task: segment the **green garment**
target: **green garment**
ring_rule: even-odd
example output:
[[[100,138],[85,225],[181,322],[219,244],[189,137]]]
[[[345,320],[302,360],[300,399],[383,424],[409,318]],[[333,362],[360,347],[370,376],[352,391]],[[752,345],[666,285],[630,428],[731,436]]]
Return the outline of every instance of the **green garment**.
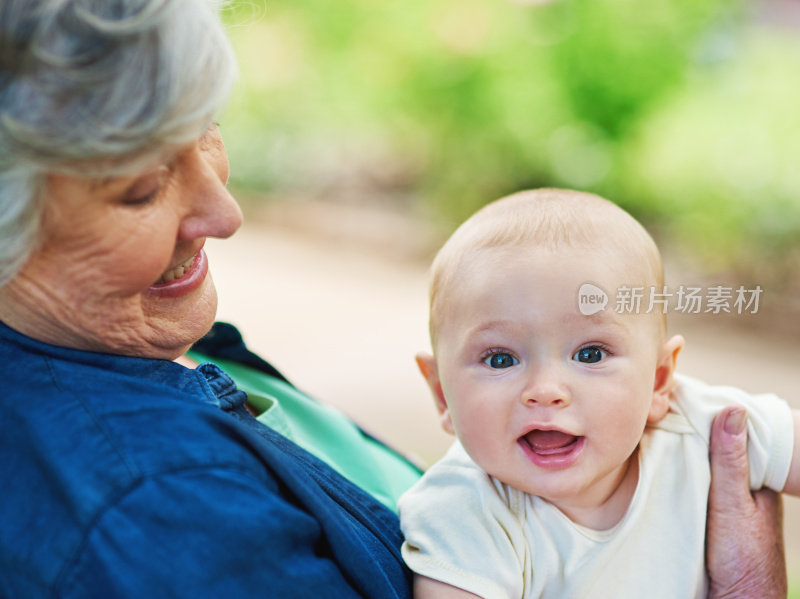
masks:
[[[344,414],[332,407],[318,402],[286,382],[233,361],[213,359],[196,352],[189,352],[189,357],[198,362],[213,362],[230,375],[240,389],[248,394],[248,403],[259,413],[258,420],[296,443],[326,463],[396,513],[398,497],[420,478],[422,471],[402,456],[364,433]]]

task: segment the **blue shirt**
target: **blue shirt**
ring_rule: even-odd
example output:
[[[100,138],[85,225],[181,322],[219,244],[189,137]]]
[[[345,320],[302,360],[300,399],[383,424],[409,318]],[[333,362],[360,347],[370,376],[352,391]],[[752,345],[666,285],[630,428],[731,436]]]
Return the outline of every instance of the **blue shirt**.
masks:
[[[245,396],[222,370],[209,363],[193,371],[171,362],[124,357],[68,349],[37,342],[0,324],[0,486],[0,597],[329,597],[410,597],[409,576],[398,551],[401,541],[396,515],[298,446],[253,419],[244,408]]]

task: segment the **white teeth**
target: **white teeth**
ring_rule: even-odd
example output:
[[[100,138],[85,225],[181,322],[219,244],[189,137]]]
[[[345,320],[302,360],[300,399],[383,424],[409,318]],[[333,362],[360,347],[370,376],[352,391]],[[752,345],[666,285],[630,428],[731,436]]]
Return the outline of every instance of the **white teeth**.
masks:
[[[195,256],[192,256],[184,263],[164,273],[160,279],[158,280],[156,284],[162,284],[171,282],[182,277],[191,266],[195,260]]]

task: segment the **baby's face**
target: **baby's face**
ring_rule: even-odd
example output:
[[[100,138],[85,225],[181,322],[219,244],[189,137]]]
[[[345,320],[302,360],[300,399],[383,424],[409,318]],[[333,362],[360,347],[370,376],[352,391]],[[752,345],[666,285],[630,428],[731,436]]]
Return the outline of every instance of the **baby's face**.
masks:
[[[567,513],[602,503],[619,484],[648,420],[661,418],[660,410],[652,409],[657,364],[661,353],[661,318],[652,314],[617,314],[612,298],[605,309],[587,317],[579,310],[578,289],[589,281],[614,298],[619,287],[639,284],[621,262],[588,250],[565,248],[556,253],[523,247],[508,247],[478,253],[465,271],[442,296],[445,313],[441,315],[436,345],[436,366],[447,406],[445,414],[468,453],[479,466],[506,484],[549,500]]]

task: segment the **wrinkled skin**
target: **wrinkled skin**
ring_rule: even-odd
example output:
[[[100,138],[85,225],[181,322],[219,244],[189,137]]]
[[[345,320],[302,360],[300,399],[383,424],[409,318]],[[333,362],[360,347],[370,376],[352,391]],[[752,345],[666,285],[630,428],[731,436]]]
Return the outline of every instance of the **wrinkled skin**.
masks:
[[[707,547],[707,565],[711,582],[708,597],[714,599],[770,599],[785,598],[787,594],[787,582],[782,530],[782,505],[780,495],[769,490],[764,490],[751,494],[748,481],[748,465],[746,449],[747,435],[743,417],[737,424],[736,412],[744,412],[739,408],[728,408],[716,418],[712,428],[711,445],[712,478],[708,510]]]

